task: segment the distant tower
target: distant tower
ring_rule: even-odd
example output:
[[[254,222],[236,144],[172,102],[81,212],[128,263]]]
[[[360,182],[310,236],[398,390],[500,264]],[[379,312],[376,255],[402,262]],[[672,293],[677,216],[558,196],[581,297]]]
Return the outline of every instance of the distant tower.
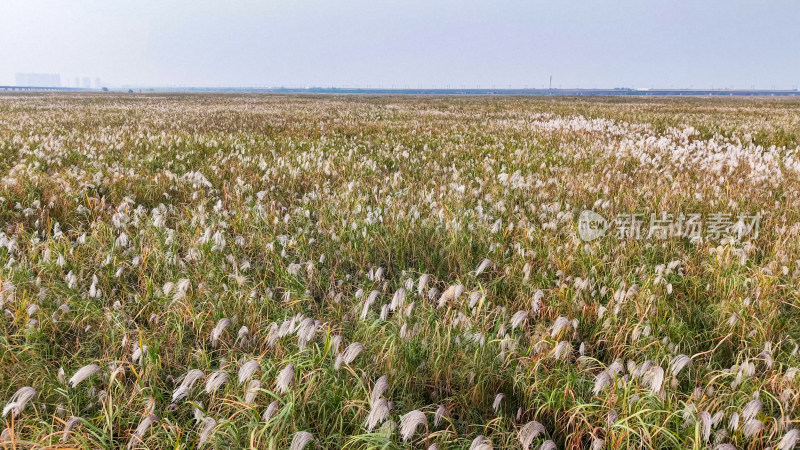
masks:
[[[549,80],[549,89],[551,92],[552,88],[552,75],[550,75]]]

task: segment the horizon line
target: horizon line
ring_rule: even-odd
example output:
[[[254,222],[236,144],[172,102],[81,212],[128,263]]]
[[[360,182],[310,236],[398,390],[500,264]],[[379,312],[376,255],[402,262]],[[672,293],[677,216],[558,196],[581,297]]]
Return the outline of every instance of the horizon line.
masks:
[[[679,96],[683,95],[738,96],[799,96],[800,92],[797,88],[786,89],[730,88],[631,88],[627,87],[599,88],[492,88],[473,87],[454,88],[422,87],[418,88],[376,87],[329,87],[311,86],[307,87],[227,86],[145,86],[127,85],[119,87],[86,88],[72,87],[28,86],[0,86],[0,92],[23,91],[53,91],[76,92],[108,92],[119,93],[123,92],[146,93],[284,93],[339,94],[416,95],[558,95],[566,96],[573,95],[592,95],[597,96],[608,95]]]

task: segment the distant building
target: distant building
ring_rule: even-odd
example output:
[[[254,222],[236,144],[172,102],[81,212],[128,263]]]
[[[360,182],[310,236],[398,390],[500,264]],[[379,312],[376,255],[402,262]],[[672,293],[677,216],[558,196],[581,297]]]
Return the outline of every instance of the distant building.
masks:
[[[60,74],[49,74],[27,73],[16,73],[15,75],[17,87],[18,86],[47,87],[61,87],[61,79]]]
[[[83,80],[83,84],[82,87],[86,89],[91,89],[91,78],[89,77],[83,77],[82,82]]]

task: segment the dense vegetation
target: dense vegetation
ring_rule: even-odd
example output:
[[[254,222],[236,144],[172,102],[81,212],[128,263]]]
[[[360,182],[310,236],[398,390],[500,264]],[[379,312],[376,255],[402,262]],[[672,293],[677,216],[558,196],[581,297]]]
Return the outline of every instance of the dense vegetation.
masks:
[[[6,402],[2,440],[8,447],[154,448],[462,448],[792,448],[797,440],[800,326],[800,102],[785,99],[503,98],[56,94],[0,96],[0,397]],[[719,232],[692,236],[673,226],[666,235],[646,235],[651,219],[662,215],[731,214]],[[578,215],[588,208],[607,218],[612,230],[592,242],[580,239]],[[640,214],[645,229],[638,240],[612,232],[627,214]],[[743,228],[738,215],[761,216],[758,231]]]

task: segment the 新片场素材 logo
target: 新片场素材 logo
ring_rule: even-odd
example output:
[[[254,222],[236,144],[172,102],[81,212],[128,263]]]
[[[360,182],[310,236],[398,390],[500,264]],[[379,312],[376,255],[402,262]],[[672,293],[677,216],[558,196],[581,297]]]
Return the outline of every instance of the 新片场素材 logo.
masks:
[[[670,239],[709,240],[718,241],[728,238],[733,238],[738,240],[758,238],[761,218],[760,212],[754,215],[725,213],[711,213],[704,215],[700,213],[674,214],[663,212],[659,214],[651,213],[619,213],[610,222],[601,215],[591,210],[585,210],[580,213],[578,221],[578,232],[581,239],[588,242],[607,235],[612,235],[621,240],[639,240],[646,239],[661,240]]]

